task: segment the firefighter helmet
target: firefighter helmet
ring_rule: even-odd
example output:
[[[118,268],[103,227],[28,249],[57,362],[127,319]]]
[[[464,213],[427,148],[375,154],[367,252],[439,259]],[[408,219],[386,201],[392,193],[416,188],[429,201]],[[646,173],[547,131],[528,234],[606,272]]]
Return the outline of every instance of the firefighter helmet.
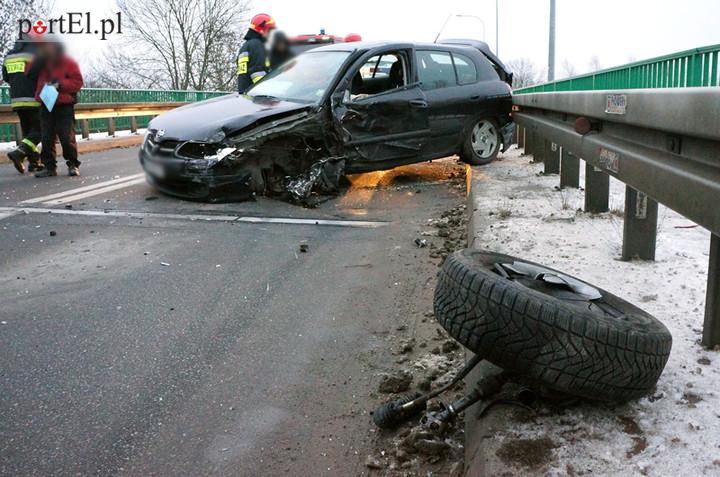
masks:
[[[249,28],[264,36],[272,29],[276,27],[274,19],[270,15],[263,13],[261,13],[254,16],[251,20]]]

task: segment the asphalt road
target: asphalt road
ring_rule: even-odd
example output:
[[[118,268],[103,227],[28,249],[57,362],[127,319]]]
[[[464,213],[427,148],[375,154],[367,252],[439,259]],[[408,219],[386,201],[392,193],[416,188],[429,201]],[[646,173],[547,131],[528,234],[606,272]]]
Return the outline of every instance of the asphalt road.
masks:
[[[352,177],[351,188],[314,210],[262,198],[253,203],[201,204],[161,196],[142,180],[135,150],[123,149],[84,155],[81,178],[58,177],[44,180],[18,176],[9,164],[0,164],[0,474],[5,475],[361,475],[367,471],[363,463],[374,438],[367,400],[377,385],[377,373],[391,367],[391,331],[403,323],[411,328],[430,306],[436,266],[413,242],[429,220],[462,201],[462,192],[448,177],[463,170],[449,160]],[[309,219],[297,224],[287,219]]]

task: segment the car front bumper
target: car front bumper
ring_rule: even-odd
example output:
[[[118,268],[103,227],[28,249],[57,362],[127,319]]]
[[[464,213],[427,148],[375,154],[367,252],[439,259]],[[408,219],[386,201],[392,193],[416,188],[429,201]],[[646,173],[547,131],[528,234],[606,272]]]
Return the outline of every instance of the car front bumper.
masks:
[[[252,185],[252,170],[238,170],[231,173],[221,173],[217,168],[209,167],[209,161],[185,159],[164,156],[158,157],[150,153],[146,147],[141,147],[139,154],[139,160],[148,177],[148,181],[157,189],[163,193],[184,199],[206,201],[234,201],[251,200],[254,196]]]

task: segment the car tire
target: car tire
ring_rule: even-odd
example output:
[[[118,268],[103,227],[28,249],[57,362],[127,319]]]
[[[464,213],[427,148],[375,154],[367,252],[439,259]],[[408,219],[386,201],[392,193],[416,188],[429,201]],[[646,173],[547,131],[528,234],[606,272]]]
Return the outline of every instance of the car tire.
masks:
[[[463,143],[460,159],[464,162],[471,165],[485,165],[490,163],[495,160],[502,146],[502,138],[498,124],[494,119],[485,118],[480,120],[471,127],[467,133]]]
[[[434,298],[434,311],[436,318],[452,337],[474,353],[507,370],[529,376],[553,390],[594,400],[619,402],[637,398],[652,392],[667,362],[672,344],[672,337],[664,325],[646,312],[611,294],[568,275],[516,257],[466,248],[447,257],[440,271]],[[578,295],[563,284],[536,283],[538,277],[504,276],[497,268],[500,263],[540,267],[549,273],[543,277],[549,280],[554,274],[575,280],[595,290],[601,297],[594,300],[577,300]]]

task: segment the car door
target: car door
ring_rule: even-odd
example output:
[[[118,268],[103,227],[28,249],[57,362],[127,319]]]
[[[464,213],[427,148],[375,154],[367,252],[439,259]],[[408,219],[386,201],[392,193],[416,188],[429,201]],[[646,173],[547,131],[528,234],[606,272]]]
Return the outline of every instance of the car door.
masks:
[[[369,51],[355,62],[348,70],[333,94],[331,112],[349,158],[347,166],[348,170],[370,170],[387,168],[416,161],[423,153],[429,133],[427,101],[416,80],[412,57],[412,51],[409,47],[401,48],[386,47]],[[397,67],[391,67],[394,62],[401,62],[401,81],[391,83],[391,75],[397,81]],[[384,77],[377,74],[387,75],[386,86],[382,85]],[[363,92],[363,79],[369,93]]]
[[[430,128],[432,132],[431,146],[426,151],[429,155],[438,156],[455,153],[461,140],[462,132],[468,118],[469,113],[475,101],[468,97],[466,86],[459,85],[451,52],[446,50],[436,49],[417,49],[416,54],[416,61],[421,88],[424,92],[428,103]]]

